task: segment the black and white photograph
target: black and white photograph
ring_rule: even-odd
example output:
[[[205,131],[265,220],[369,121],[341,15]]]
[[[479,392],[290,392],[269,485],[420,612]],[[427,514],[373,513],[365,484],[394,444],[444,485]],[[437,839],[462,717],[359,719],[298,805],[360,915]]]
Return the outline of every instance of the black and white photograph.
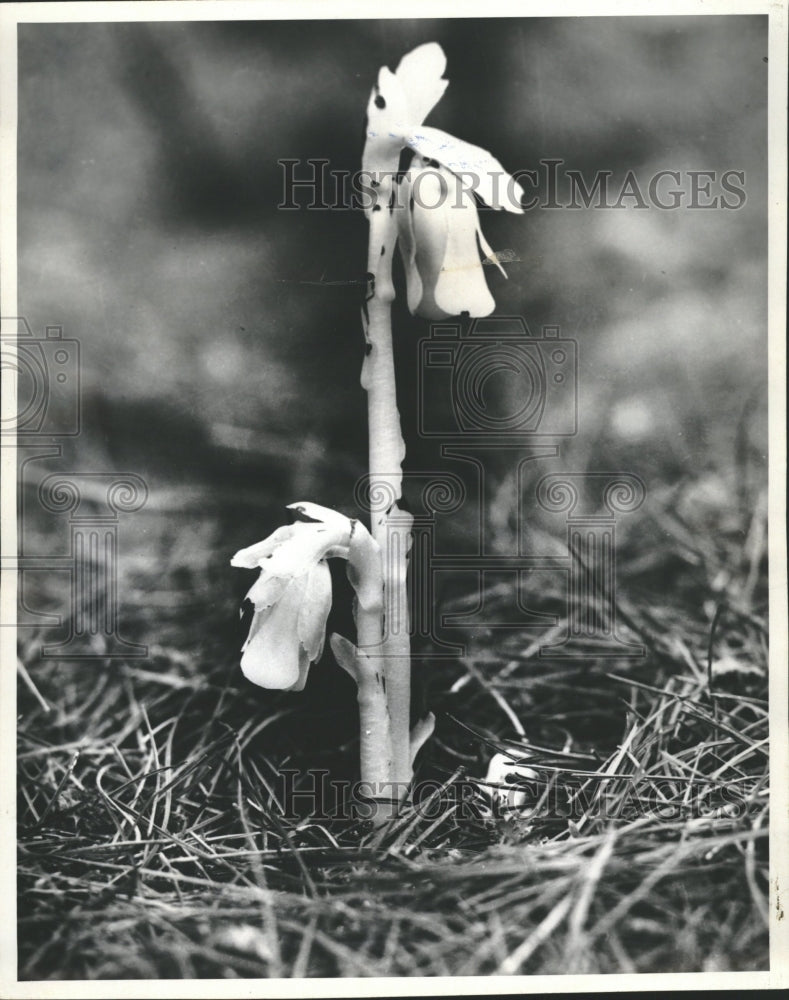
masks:
[[[2,997],[379,996],[777,988],[787,981],[787,640],[785,508],[786,2],[740,4],[568,5],[221,3],[5,4],[2,17],[2,598]]]

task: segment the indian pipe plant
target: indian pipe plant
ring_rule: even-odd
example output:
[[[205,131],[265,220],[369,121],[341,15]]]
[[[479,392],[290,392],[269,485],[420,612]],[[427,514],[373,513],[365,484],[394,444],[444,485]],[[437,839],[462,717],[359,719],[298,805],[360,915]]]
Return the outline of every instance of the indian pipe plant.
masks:
[[[298,520],[232,557],[232,566],[261,570],[247,596],[255,608],[240,665],[246,678],[265,688],[302,691],[311,664],[321,657],[332,596],[328,558],[344,558],[354,593],[355,642],[336,633],[329,638],[334,657],[357,683],[360,724],[360,774],[362,786],[370,792],[373,818],[380,822],[394,814],[409,791],[416,753],[433,732],[434,718],[430,713],[410,729],[410,640],[408,619],[407,565],[412,517],[398,506],[402,493],[402,465],[405,455],[396,395],[391,312],[396,293],[392,277],[393,253],[399,245],[406,279],[405,292],[410,313],[432,320],[467,314],[472,317],[488,316],[496,307],[483,273],[480,246],[488,262],[500,265],[481,233],[475,195],[491,207],[521,214],[521,188],[489,152],[422,123],[447,89],[445,54],[438,43],[427,43],[404,55],[394,73],[383,66],[369,98],[361,175],[369,180],[367,289],[362,318],[366,349],[361,378],[368,398],[370,530],[360,521],[306,501],[289,505]],[[399,171],[402,151],[411,150],[410,169]]]

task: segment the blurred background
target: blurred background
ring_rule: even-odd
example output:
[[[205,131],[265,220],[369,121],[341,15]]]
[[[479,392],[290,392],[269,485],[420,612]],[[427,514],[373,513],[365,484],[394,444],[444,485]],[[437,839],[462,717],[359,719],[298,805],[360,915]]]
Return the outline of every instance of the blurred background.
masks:
[[[129,521],[140,566],[201,570],[207,557],[225,575],[229,555],[277,527],[285,503],[305,498],[354,512],[353,485],[366,463],[366,401],[358,380],[363,349],[359,313],[368,228],[361,210],[283,211],[283,160],[327,159],[333,172],[359,169],[367,98],[378,71],[421,42],[437,40],[446,51],[449,88],[427,122],[492,151],[508,170],[540,170],[541,159],[561,160],[559,201],[569,201],[565,170],[580,171],[589,187],[597,171],[610,171],[613,200],[631,169],[646,199],[650,179],[660,170],[679,171],[685,198],[675,211],[625,198],[619,209],[530,209],[523,217],[486,211],[481,217],[487,240],[509,256],[508,280],[486,268],[499,314],[523,316],[533,334],[549,323],[579,344],[579,429],[557,460],[564,469],[622,469],[640,474],[653,494],[693,476],[719,505],[730,503],[744,475],[762,482],[766,465],[766,21],[765,17],[580,18],[20,25],[19,33],[19,309],[38,337],[52,323],[81,343],[82,434],[67,441],[52,468],[131,471],[145,478],[151,494],[146,510]],[[410,468],[437,467],[437,444],[417,439],[417,346],[430,327],[397,304],[394,317],[401,410]],[[689,171],[742,171],[745,202],[735,209],[689,208]],[[514,510],[503,473],[498,519],[506,525]],[[151,525],[158,509],[171,528]],[[712,197],[725,193],[714,179]]]

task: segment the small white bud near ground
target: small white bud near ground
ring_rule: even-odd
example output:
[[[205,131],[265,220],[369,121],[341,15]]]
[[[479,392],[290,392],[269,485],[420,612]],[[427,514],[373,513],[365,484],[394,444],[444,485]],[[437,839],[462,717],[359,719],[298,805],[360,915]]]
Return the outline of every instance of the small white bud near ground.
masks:
[[[523,809],[528,800],[528,795],[519,785],[525,785],[538,778],[537,772],[522,762],[516,762],[513,758],[502,753],[496,753],[490,760],[486,776],[482,786],[485,793],[501,811],[517,811]]]

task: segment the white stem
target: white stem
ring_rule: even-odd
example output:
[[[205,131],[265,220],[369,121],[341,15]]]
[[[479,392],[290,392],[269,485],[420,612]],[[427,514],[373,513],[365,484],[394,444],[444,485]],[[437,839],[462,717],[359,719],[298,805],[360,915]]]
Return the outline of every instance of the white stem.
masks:
[[[394,298],[392,279],[392,258],[397,236],[396,220],[389,206],[393,190],[391,178],[383,178],[380,184],[377,202],[371,214],[368,256],[368,289],[363,318],[367,352],[362,371],[362,384],[368,394],[369,448],[369,476],[372,513],[372,535],[381,548],[384,574],[384,619],[383,666],[390,717],[393,754],[393,777],[404,796],[412,776],[409,743],[410,706],[410,642],[406,580],[408,551],[412,518],[396,505],[402,494],[402,467],[405,451],[397,405],[391,323],[391,304]]]
[[[380,654],[383,635],[383,578],[381,553],[378,545],[358,522],[354,522],[348,548],[348,575],[356,593],[354,609],[358,646],[373,650],[372,657],[337,633],[331,636],[330,642],[337,662],[356,680],[360,723],[360,776],[366,797],[377,800],[360,809],[362,816],[371,818],[377,827],[396,814],[397,791],[394,785],[393,757],[390,720],[382,658]]]
[[[370,797],[381,800],[372,814],[372,819],[382,822],[392,816],[392,809],[386,800],[395,798],[392,782],[392,756],[389,713],[386,701],[385,681],[374,660],[342,636],[334,633],[329,640],[337,662],[353,677],[357,684],[360,719],[360,747],[361,781]]]

